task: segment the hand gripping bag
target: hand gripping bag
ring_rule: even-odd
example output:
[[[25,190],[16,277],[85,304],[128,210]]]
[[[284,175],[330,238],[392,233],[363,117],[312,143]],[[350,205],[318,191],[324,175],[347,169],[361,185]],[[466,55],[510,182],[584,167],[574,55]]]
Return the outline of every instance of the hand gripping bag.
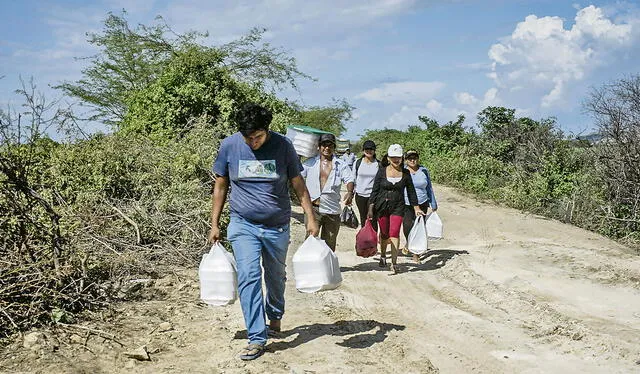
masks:
[[[354,228],[354,229],[358,227],[359,223],[354,211],[353,210],[351,206],[345,206],[343,209],[341,216],[341,222],[347,226],[347,227]]]
[[[232,304],[237,298],[237,266],[233,255],[226,250],[218,241],[212,247],[209,253],[205,253],[202,258],[199,268],[200,290],[200,296],[203,301],[210,305],[220,306]]]
[[[312,293],[317,291],[335,289],[341,284],[342,280],[338,259],[334,252],[330,249],[324,241],[314,236],[309,236],[298,249],[294,255],[292,261],[296,287],[301,292]]]
[[[432,212],[428,217],[426,221],[426,225],[427,233],[430,238],[443,238],[443,224],[437,212]]]
[[[360,229],[356,235],[356,240],[355,244],[356,254],[361,257],[369,257],[374,256],[377,252],[377,246],[378,242],[377,233],[373,228],[370,219],[367,219],[363,228]]]
[[[415,221],[413,226],[408,236],[407,241],[407,249],[411,252],[415,254],[420,255],[426,252],[428,248],[428,243],[427,230],[425,225],[424,216],[419,216]]]

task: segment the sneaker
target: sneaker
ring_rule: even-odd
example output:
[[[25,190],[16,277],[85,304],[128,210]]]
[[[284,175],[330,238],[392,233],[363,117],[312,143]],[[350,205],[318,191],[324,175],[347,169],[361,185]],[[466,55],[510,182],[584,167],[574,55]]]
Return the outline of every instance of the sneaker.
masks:
[[[381,257],[379,261],[379,267],[383,267],[382,268],[386,267],[386,258],[382,257]]]

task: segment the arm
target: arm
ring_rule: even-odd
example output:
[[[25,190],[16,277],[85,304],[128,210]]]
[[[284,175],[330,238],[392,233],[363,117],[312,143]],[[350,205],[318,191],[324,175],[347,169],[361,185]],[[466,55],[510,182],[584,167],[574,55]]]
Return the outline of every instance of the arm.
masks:
[[[413,206],[416,216],[424,215],[424,212],[420,209],[414,184],[411,176],[408,170],[403,171],[403,177],[405,181],[405,186],[410,204]]]
[[[345,205],[352,205],[352,202],[354,194],[354,184],[353,182],[349,182],[348,184],[347,182],[347,192],[344,201]]]
[[[306,187],[305,180],[299,175],[294,177],[290,180],[293,188],[300,202],[303,209],[304,213],[307,217],[307,226],[306,228],[309,235],[317,236],[319,232],[319,228],[313,212],[309,193]]]
[[[357,162],[357,160],[352,166],[351,170],[354,187],[354,191],[355,190],[357,174],[356,176]]]
[[[368,213],[367,218],[372,218],[374,213],[374,203],[377,197],[380,192],[380,184],[382,179],[386,178],[386,172],[384,167],[381,167],[376,174],[373,185],[371,194],[369,198],[369,202]]]
[[[219,223],[220,217],[227,195],[229,185],[229,181],[228,177],[217,175],[214,182],[214,190],[212,196],[211,221],[211,229],[209,233],[208,239],[210,243],[214,243],[220,241],[220,234]]]
[[[344,205],[351,205],[353,200],[354,192],[354,179],[353,175],[352,170],[348,165],[344,165],[343,169],[341,170],[342,178],[343,183],[345,183],[347,188],[347,192],[344,198]]]
[[[437,211],[438,207],[430,177],[428,170],[425,167],[423,170],[426,176],[427,182],[427,192],[429,199],[430,204],[432,211]]]

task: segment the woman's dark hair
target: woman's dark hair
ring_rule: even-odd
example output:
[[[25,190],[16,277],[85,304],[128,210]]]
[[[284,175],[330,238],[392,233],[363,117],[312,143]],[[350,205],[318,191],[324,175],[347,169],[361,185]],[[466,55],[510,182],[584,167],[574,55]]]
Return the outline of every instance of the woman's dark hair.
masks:
[[[385,153],[382,158],[380,162],[380,163],[382,167],[386,167],[390,165],[390,162],[388,158],[388,154]]]
[[[245,137],[249,136],[254,132],[260,130],[269,130],[269,126],[272,120],[272,113],[266,108],[254,103],[249,103],[242,105],[236,114],[235,119],[236,124],[239,131]]]

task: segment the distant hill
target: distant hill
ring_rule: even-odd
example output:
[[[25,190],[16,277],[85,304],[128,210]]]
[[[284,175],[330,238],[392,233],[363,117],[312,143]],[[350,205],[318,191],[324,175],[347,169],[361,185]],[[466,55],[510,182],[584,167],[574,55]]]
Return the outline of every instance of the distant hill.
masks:
[[[599,133],[590,133],[592,134],[580,135],[576,136],[577,141],[578,140],[587,141],[592,144],[596,144],[602,141],[605,137],[603,134]]]

